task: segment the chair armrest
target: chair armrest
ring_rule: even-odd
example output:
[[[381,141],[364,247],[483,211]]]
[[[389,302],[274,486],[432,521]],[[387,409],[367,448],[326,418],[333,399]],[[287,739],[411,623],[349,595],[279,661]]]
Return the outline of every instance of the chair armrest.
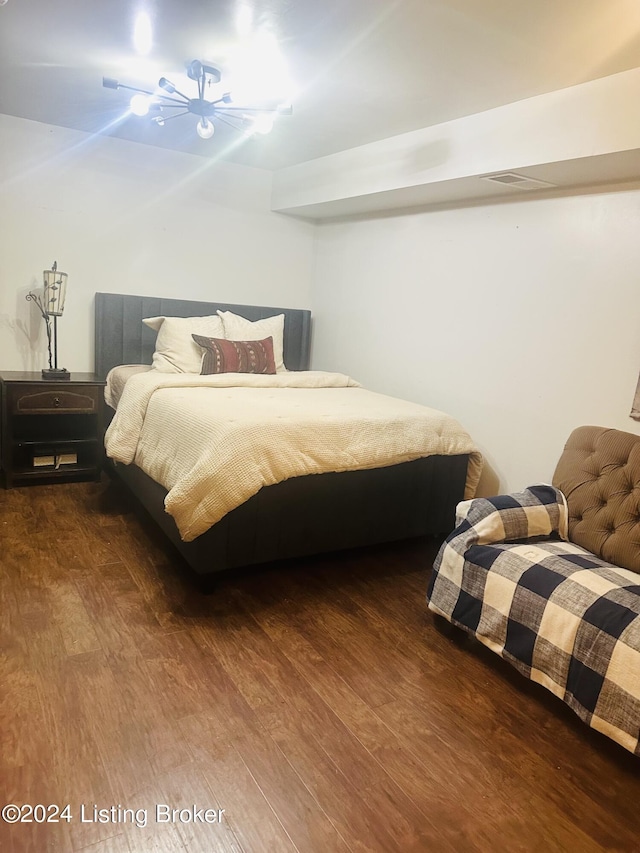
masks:
[[[550,485],[540,484],[528,487],[521,492],[487,498],[477,498],[459,503],[456,512],[456,527],[447,540],[463,538],[467,547],[476,544],[493,544],[501,542],[519,541],[557,534],[566,541],[568,537],[568,514],[566,500],[561,491]]]
[[[470,547],[545,538],[557,533],[565,541],[568,537],[568,511],[565,498],[561,491],[549,485],[529,486],[522,492],[488,498],[477,498],[459,503],[456,513],[456,527],[443,543],[436,557],[427,592],[427,600],[431,609],[449,618],[447,607],[442,602],[459,593],[466,564],[465,557]]]

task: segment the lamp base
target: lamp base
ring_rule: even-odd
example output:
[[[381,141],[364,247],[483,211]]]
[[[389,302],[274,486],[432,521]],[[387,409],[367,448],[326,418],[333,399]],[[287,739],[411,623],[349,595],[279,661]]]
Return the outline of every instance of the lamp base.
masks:
[[[42,378],[46,380],[70,380],[70,372],[63,368],[54,368],[52,369],[42,369]]]

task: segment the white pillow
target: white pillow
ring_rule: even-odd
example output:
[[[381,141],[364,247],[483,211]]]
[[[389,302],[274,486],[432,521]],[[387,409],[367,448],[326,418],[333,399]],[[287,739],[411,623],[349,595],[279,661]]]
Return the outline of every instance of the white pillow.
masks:
[[[152,364],[152,368],[161,372],[172,373],[201,373],[202,349],[191,338],[193,333],[210,337],[224,338],[224,327],[221,319],[216,315],[211,316],[183,318],[179,317],[156,317],[143,319],[143,323],[158,332]]]
[[[275,365],[277,374],[286,371],[283,359],[284,314],[276,315],[256,321],[250,321],[243,317],[228,311],[217,311],[218,315],[222,319],[224,326],[224,336],[227,340],[246,341],[261,340],[269,336],[273,337],[273,345]]]

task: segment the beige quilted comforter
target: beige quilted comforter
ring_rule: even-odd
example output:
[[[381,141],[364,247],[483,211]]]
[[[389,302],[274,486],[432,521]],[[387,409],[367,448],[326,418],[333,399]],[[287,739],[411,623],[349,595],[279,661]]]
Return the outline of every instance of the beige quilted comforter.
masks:
[[[471,454],[465,497],[473,497],[483,461],[469,435],[453,418],[437,410],[366,390],[344,374],[307,371],[272,375],[230,374],[207,376],[146,372],[129,378],[106,436],[106,455],[121,463],[134,463],[167,489],[165,510],[172,515],[184,541],[191,541],[264,487],[300,475],[383,467],[434,454]]]

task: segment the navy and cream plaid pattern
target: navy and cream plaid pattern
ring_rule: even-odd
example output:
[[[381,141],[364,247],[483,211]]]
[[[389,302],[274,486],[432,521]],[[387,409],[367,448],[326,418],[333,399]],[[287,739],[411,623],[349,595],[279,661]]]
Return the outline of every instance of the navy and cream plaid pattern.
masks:
[[[616,567],[567,541],[567,508],[563,494],[551,486],[539,485],[508,496],[467,501],[458,506],[457,527],[444,543],[436,559],[427,597],[430,609],[467,631],[511,663],[528,678],[539,683],[566,702],[584,722],[621,744],[631,752],[640,756],[640,574]]]

